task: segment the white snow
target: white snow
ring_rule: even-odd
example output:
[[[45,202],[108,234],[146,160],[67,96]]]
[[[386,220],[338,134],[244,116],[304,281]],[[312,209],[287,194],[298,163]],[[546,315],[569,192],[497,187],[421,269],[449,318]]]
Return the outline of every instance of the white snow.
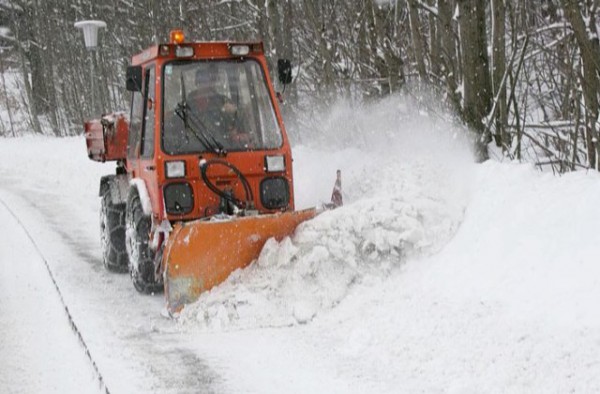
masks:
[[[7,38],[12,38],[10,29],[6,28],[7,27],[0,26],[0,37]]]
[[[353,284],[359,283],[368,275],[383,277],[415,255],[435,252],[453,235],[461,220],[466,203],[467,185],[457,181],[456,168],[442,167],[438,161],[429,162],[403,163],[406,157],[375,157],[368,155],[358,162],[364,167],[348,176],[347,200],[359,199],[344,207],[324,214],[298,227],[296,236],[279,244],[272,240],[268,242],[256,264],[231,276],[228,283],[204,295],[197,304],[185,308],[180,321],[197,320],[201,325],[222,327],[228,325],[245,328],[303,323],[313,318],[321,310],[331,309],[342,301]],[[325,190],[333,188],[331,181]],[[463,176],[468,179],[468,171]]]
[[[141,203],[143,211],[145,215],[151,215],[152,213],[151,201],[144,180],[140,178],[134,178],[130,180],[130,186],[137,188]]]
[[[94,372],[71,329],[66,313],[47,271],[43,260],[21,227],[4,205],[0,203],[0,222],[4,228],[11,231],[3,231],[0,240],[0,308],[2,315],[0,322],[0,347],[2,351],[0,359],[0,388],[3,393],[62,393],[66,392],[93,393],[101,392]]]
[[[488,392],[600,392],[600,316],[596,310],[600,297],[599,232],[600,175],[594,172],[577,172],[557,177],[537,171],[527,164],[489,162],[481,165],[470,165],[466,148],[450,125],[392,100],[363,110],[339,110],[335,119],[320,131],[321,141],[335,141],[331,149],[294,146],[295,189],[298,208],[328,202],[337,169],[341,169],[345,206],[302,225],[294,236],[279,243],[270,240],[258,261],[186,308],[178,321],[161,318],[161,297],[144,297],[135,292],[126,276],[104,272],[99,253],[97,185],[101,174],[113,172],[111,166],[88,162],[83,138],[19,138],[0,141],[0,196],[28,226],[50,265],[111,392],[337,393]],[[53,392],[76,393],[99,388],[60,308],[55,307],[56,295],[31,244],[4,210],[0,209],[0,290],[2,358],[0,362],[1,392],[38,392],[40,381],[52,382]],[[47,358],[60,353],[60,360],[48,365]],[[12,366],[24,360],[17,374]],[[46,335],[56,335],[54,340],[39,340]]]
[[[384,278],[412,257],[435,252],[448,241],[457,229],[466,206],[471,177],[474,170],[466,144],[456,138],[455,128],[424,115],[423,109],[413,108],[403,99],[393,99],[359,111],[342,103],[333,111],[320,134],[321,141],[334,141],[345,144],[338,130],[346,128],[349,139],[353,133],[361,135],[359,148],[349,148],[332,152],[302,147],[295,148],[295,192],[299,207],[318,205],[329,197],[334,184],[336,169],[341,169],[346,206],[323,214],[299,227],[296,236],[281,243],[268,242],[257,262],[247,269],[234,273],[225,284],[203,295],[198,302],[185,308],[179,322],[212,329],[271,327],[305,323],[342,302],[352,288],[371,276]]]

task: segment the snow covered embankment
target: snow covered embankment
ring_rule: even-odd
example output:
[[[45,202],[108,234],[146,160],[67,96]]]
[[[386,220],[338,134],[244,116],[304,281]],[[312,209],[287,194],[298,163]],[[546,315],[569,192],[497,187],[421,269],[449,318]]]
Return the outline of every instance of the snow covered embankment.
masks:
[[[304,323],[341,302],[354,285],[369,277],[385,278],[410,257],[435,252],[451,238],[460,223],[467,201],[469,178],[473,166],[469,164],[469,155],[463,143],[456,140],[456,133],[435,123],[431,118],[414,112],[404,101],[396,99],[359,112],[341,108],[332,116],[341,116],[352,124],[363,123],[365,133],[371,133],[368,144],[335,152],[296,147],[296,191],[298,201],[315,203],[328,199],[333,183],[336,166],[342,169],[346,205],[339,209],[325,213],[299,227],[294,236],[279,243],[270,239],[257,262],[246,269],[236,271],[225,283],[202,296],[199,301],[184,308],[179,322],[210,329],[248,328],[289,325]],[[334,139],[338,137],[349,123],[329,122],[331,129],[324,131]],[[323,173],[331,174],[324,192]],[[310,185],[313,178],[320,189]]]
[[[400,273],[383,283],[381,287],[350,298],[320,323],[327,327],[342,327],[339,333],[327,334],[340,342],[341,356],[350,367],[361,365],[362,374],[378,385],[372,392],[524,393],[575,392],[591,393],[600,391],[599,367],[600,319],[597,308],[600,297],[600,267],[598,257],[600,211],[597,207],[600,196],[600,174],[577,172],[558,177],[541,173],[528,164],[503,164],[487,162],[477,168],[474,188],[464,218],[457,233],[439,254],[406,265]]]

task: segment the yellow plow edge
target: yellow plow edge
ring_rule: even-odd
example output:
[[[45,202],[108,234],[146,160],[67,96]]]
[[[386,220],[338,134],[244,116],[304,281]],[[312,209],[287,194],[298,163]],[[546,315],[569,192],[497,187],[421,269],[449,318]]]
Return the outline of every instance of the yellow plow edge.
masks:
[[[300,211],[237,218],[224,221],[196,221],[176,224],[165,245],[163,260],[165,270],[165,294],[169,313],[179,312],[184,305],[195,301],[202,293],[223,282],[236,269],[245,267],[258,257],[266,241],[273,237],[279,241],[292,234],[298,225],[316,215],[316,209],[312,208]]]

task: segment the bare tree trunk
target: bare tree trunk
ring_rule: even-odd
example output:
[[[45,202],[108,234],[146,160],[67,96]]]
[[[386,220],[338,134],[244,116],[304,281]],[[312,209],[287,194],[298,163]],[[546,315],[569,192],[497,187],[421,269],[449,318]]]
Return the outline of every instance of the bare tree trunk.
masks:
[[[492,95],[487,48],[485,12],[485,4],[478,0],[459,0],[460,19],[459,21],[462,52],[462,61],[465,78],[463,79],[464,93],[464,110],[463,115],[466,123],[476,134],[475,148],[477,160],[483,161],[488,159],[487,145],[490,136],[483,135],[485,128],[482,121],[490,109],[492,99]]]
[[[38,113],[33,96],[31,85],[29,78],[27,63],[25,54],[20,44],[19,45],[19,58],[21,62],[21,71],[27,99],[27,103],[23,103],[28,106],[28,111],[30,119],[30,123],[35,133],[41,134],[42,132],[38,117]]]
[[[296,63],[300,62],[299,56],[294,59],[294,47],[292,33],[294,25],[294,17],[293,0],[285,0],[285,3],[283,7],[283,16],[282,39],[282,51],[280,55],[283,58],[292,60]],[[286,94],[290,99],[290,106],[294,106],[298,101],[298,92],[296,83],[293,83],[286,88],[290,90]]]
[[[31,84],[29,78],[27,58],[23,46],[22,40],[27,40],[28,38],[22,36],[22,29],[28,26],[21,26],[18,22],[21,16],[19,13],[23,13],[23,10],[17,11],[13,4],[11,4],[12,30],[15,35],[15,41],[18,58],[20,62],[20,69],[22,76],[26,94],[26,103],[23,104],[27,106],[31,126],[34,132],[40,134],[42,133],[38,118],[38,112],[32,91]]]
[[[504,150],[510,145],[510,138],[506,132],[507,120],[507,102],[506,85],[502,85],[506,67],[505,65],[506,61],[505,23],[506,15],[505,0],[492,0],[492,35],[493,39],[492,62],[492,84],[494,97],[498,97],[495,124],[495,133],[494,133],[496,145]]]
[[[585,102],[586,116],[586,139],[587,145],[589,166],[600,170],[597,159],[599,155],[598,133],[596,129],[596,124],[598,120],[599,110],[598,94],[600,93],[600,81],[598,77],[598,72],[600,72],[600,48],[594,13],[588,12],[589,24],[586,26],[577,0],[562,0],[566,18],[572,26],[576,41],[579,47],[582,60],[583,73],[580,75],[581,85]]]
[[[457,35],[453,26],[453,1],[443,0],[437,0],[438,18],[438,30],[441,42],[442,43],[440,52],[441,74],[446,83],[447,89],[447,94],[453,106],[457,112],[462,112],[461,102],[461,98],[458,92],[458,81],[462,78],[458,64],[457,45],[456,39]]]
[[[47,98],[48,97],[45,65],[48,60],[45,55],[45,51],[42,42],[38,42],[38,37],[44,37],[43,32],[47,26],[40,26],[45,19],[39,15],[41,11],[39,1],[40,0],[36,0],[26,11],[29,17],[33,18],[34,22],[25,30],[27,35],[23,38],[27,39],[29,45],[24,50],[29,66],[31,73],[31,89],[34,106],[38,114],[47,114],[50,110]]]
[[[8,90],[6,86],[6,82],[4,74],[5,69],[4,66],[3,61],[1,55],[0,57],[0,73],[2,81],[3,86],[4,98],[6,103],[6,107],[9,119],[10,127],[12,136],[15,137],[16,135],[14,127],[14,123],[12,113],[9,102]]]
[[[259,11],[258,26],[258,30],[260,38],[263,42],[265,51],[266,53],[270,53],[271,47],[271,38],[269,32],[269,21],[268,8],[266,2],[262,1],[257,3],[262,5],[256,7],[261,11]]]
[[[377,20],[374,8],[375,8],[374,0],[368,0],[365,2],[366,22],[366,29],[368,33],[369,41],[369,47],[371,54],[372,64],[370,65],[373,70],[375,75],[378,76],[384,75],[385,71],[385,60],[377,50],[379,46]],[[383,92],[384,89],[383,83],[379,83]]]
[[[425,51],[423,39],[419,31],[419,19],[416,0],[408,0],[409,14],[410,25],[413,45],[415,61],[419,76],[423,81],[427,80],[427,73],[425,65]]]
[[[329,48],[330,43],[327,42],[327,38],[324,34],[324,27],[322,23],[319,19],[319,13],[312,1],[304,1],[303,3],[305,15],[313,32],[316,43],[319,59],[322,63],[322,93],[327,94],[334,84],[334,74],[331,54]]]
[[[441,44],[440,35],[437,22],[436,17],[433,13],[429,13],[428,17],[429,23],[429,35],[430,57],[430,61],[431,73],[437,77],[441,76],[440,75],[441,66],[440,62],[441,56]],[[430,0],[430,5],[434,7],[435,0]]]
[[[294,55],[293,50],[293,44],[292,31],[294,22],[293,1],[291,0],[285,0],[283,12],[282,42],[283,46],[281,56],[290,60]]]
[[[268,8],[269,21],[270,35],[275,51],[271,51],[269,58],[272,62],[271,66],[274,66],[274,63],[278,57],[282,57],[284,52],[283,48],[284,46],[280,12],[278,4],[280,2],[273,0],[268,0],[267,6]]]

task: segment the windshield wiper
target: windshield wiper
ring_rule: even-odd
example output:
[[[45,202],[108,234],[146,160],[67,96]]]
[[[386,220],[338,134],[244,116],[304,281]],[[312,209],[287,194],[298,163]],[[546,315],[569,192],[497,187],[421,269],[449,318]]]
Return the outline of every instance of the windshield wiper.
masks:
[[[204,149],[212,152],[220,156],[226,155],[227,153],[223,146],[209,133],[210,138],[201,130],[197,130],[190,125],[188,109],[186,99],[186,92],[183,74],[181,74],[181,90],[182,100],[177,105],[175,112],[183,121],[185,130],[191,133],[202,145]],[[199,123],[205,131],[206,127],[197,119],[191,119],[195,123]]]
[[[209,136],[212,142],[224,156],[227,153],[223,145],[214,137],[214,133],[206,125],[200,118],[197,114],[192,111],[187,115],[191,115],[190,119],[195,125],[200,126],[201,131],[203,136],[208,139]]]
[[[198,131],[189,124],[187,106],[185,102],[181,102],[177,104],[175,112],[183,121],[185,130],[191,133],[202,145],[205,150],[210,151],[216,154],[220,155],[224,155],[226,152],[221,145],[217,141],[217,146],[212,144],[215,142],[213,137],[213,143],[211,143],[209,138],[203,133]]]

